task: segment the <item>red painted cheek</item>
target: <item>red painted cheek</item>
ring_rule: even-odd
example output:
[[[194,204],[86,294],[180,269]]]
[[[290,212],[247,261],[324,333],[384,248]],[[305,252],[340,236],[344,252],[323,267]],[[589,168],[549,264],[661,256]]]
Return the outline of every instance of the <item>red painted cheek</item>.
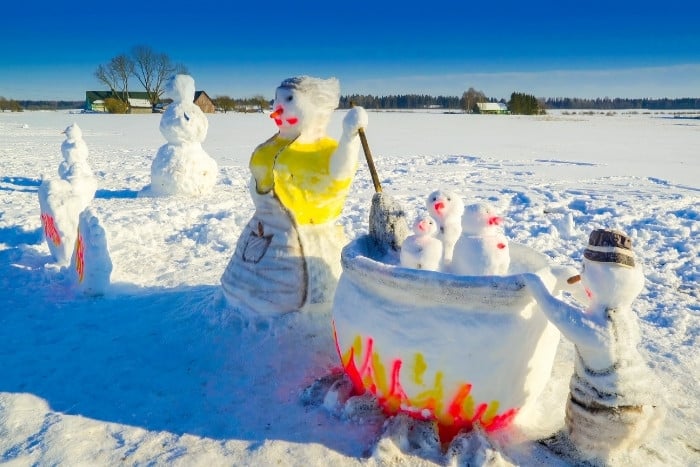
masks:
[[[502,223],[502,218],[501,218],[497,216],[493,216],[488,219],[488,225],[500,225],[501,221]]]
[[[592,299],[593,295],[590,289],[588,288],[584,288],[586,294],[589,299]]]
[[[274,120],[276,125],[279,126],[281,126],[283,123],[282,119],[276,118]]]
[[[503,243],[498,243],[497,246],[498,249],[505,249],[506,247],[507,246]]]
[[[290,118],[289,117],[286,121],[291,125],[296,125],[294,124],[298,123],[298,118],[294,117]]]
[[[445,206],[444,203],[440,202],[436,202],[434,205],[434,208],[437,213],[439,213],[443,210]]]

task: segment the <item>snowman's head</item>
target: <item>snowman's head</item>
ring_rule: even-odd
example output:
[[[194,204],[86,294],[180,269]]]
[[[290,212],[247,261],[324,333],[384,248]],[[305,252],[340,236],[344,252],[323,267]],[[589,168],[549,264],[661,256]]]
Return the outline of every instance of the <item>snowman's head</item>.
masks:
[[[429,215],[425,214],[418,217],[415,221],[413,225],[413,230],[416,235],[423,236],[430,236],[434,235],[437,231],[437,225],[434,219]]]
[[[73,123],[66,128],[62,133],[66,135],[66,139],[69,141],[73,141],[78,140],[82,138],[82,131],[77,123]]]
[[[644,277],[641,265],[635,261],[634,254],[631,248],[631,238],[619,231],[606,229],[597,229],[590,234],[589,243],[584,251],[582,270],[580,276],[583,287],[592,302],[609,306],[629,306],[642,290],[644,283]]]
[[[481,203],[475,203],[465,207],[462,216],[462,229],[464,233],[475,235],[480,234],[499,228],[503,225],[503,219],[492,206]]]
[[[164,88],[166,96],[172,98],[174,103],[187,102],[194,102],[195,86],[194,79],[189,75],[179,74],[171,76],[167,81]]]
[[[437,190],[430,194],[426,202],[426,206],[430,214],[435,218],[443,222],[448,218],[461,216],[464,210],[464,204],[461,197],[455,193],[449,191]]]
[[[338,105],[340,94],[339,82],[336,78],[324,79],[304,76],[285,79],[276,90],[271,117],[277,126],[281,136],[292,139],[304,133],[324,133],[331,115]]]

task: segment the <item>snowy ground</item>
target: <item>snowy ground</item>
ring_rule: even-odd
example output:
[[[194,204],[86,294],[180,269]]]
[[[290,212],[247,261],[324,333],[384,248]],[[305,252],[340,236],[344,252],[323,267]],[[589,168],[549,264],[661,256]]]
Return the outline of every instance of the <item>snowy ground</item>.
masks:
[[[150,182],[150,166],[158,147],[165,143],[158,130],[160,115],[117,116],[58,112],[0,113],[0,462],[15,465],[379,465],[467,463],[409,438],[406,422],[398,420],[384,428],[381,415],[325,406],[301,397],[303,389],[338,366],[327,313],[288,316],[269,322],[247,322],[223,305],[218,282],[253,207],[247,192],[247,160],[253,148],[276,131],[265,114],[213,114],[204,148],[219,163],[220,177],[213,193],[203,198],[139,198],[136,193]],[[700,182],[700,113],[680,114],[640,112],[555,114],[540,117],[490,116],[410,112],[370,112],[368,136],[384,186],[414,215],[422,207],[425,196],[440,186],[462,192],[466,201],[490,200],[507,214],[507,236],[547,254],[553,263],[578,266],[588,233],[595,227],[617,227],[630,233],[646,272],[646,287],[635,304],[643,335],[642,352],[661,379],[670,414],[660,435],[621,462],[633,465],[700,465],[700,293]],[[81,297],[66,286],[65,272],[51,264],[40,226],[37,190],[42,175],[55,178],[64,128],[73,121],[81,126],[99,186],[93,205],[107,233],[114,267],[111,290],[102,298]],[[553,433],[563,425],[563,409],[572,367],[573,346],[562,340],[549,385],[541,397],[541,433],[505,433],[495,441],[501,458],[520,465],[567,465],[544,452],[531,439]],[[372,186],[367,169],[361,166],[341,220],[350,238],[366,233]],[[342,112],[336,112],[330,127],[331,136],[339,137]],[[480,466],[489,462],[476,454],[470,461]]]

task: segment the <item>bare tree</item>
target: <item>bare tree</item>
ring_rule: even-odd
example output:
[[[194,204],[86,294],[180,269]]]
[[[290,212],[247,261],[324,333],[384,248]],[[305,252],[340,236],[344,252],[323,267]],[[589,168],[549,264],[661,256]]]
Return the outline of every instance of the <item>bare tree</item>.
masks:
[[[133,48],[131,56],[134,62],[134,74],[138,80],[145,89],[151,105],[155,106],[159,101],[164,91],[164,85],[166,80],[172,75],[182,73],[188,73],[185,65],[173,63],[167,54],[163,53],[157,53],[147,46],[140,45]]]
[[[462,95],[462,105],[464,110],[468,113],[478,112],[478,108],[477,104],[480,103],[486,102],[487,99],[485,95],[482,91],[478,91],[471,87]]]
[[[111,59],[110,62],[104,65],[99,65],[95,72],[95,77],[100,81],[108,86],[115,98],[125,103],[128,103],[128,88],[129,79],[134,73],[134,62],[128,56],[121,54]]]

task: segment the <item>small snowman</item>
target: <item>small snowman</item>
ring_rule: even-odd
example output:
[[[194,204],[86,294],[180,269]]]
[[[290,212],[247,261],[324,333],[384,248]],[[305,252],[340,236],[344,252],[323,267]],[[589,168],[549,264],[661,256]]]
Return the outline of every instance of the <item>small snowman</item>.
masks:
[[[160,131],[168,143],[160,147],[151,167],[151,179],[150,192],[155,195],[190,195],[194,196],[209,193],[215,185],[218,171],[217,163],[201,148],[208,129],[208,120],[200,108],[194,103],[195,85],[192,76],[179,74],[172,77],[166,82],[165,93],[174,100],[164,112],[160,122]]]
[[[454,246],[462,232],[461,219],[464,209],[464,204],[461,197],[453,192],[438,190],[430,194],[426,202],[426,206],[430,215],[434,218],[437,223],[438,229],[437,237],[443,242],[443,262],[445,267],[449,268],[452,261]]]
[[[569,438],[584,457],[606,461],[617,454],[634,449],[654,433],[662,421],[664,412],[657,395],[651,393],[659,384],[637,350],[640,339],[639,327],[631,305],[643,288],[644,277],[641,265],[635,261],[631,240],[624,232],[598,228],[591,233],[584,254],[581,274],[570,278],[569,282],[574,283],[580,279],[590,300],[586,309],[580,309],[551,296],[538,276],[533,274],[523,274],[524,282],[548,319],[575,345],[576,355],[566,408],[566,430]]]
[[[70,268],[73,273],[74,283],[77,289],[88,295],[100,295],[104,294],[110,282],[110,277],[113,267],[108,247],[106,233],[94,211],[88,207],[79,216],[78,232],[72,257]]]
[[[462,275],[506,275],[510,264],[510,254],[507,239],[502,231],[503,218],[497,215],[494,208],[485,204],[477,203],[465,207],[462,217],[462,233],[455,245],[450,271]]]
[[[255,213],[241,234],[235,251],[221,278],[224,295],[232,306],[260,315],[275,315],[292,311],[317,309],[330,306],[341,270],[340,254],[347,241],[342,226],[337,224],[358,165],[360,145],[359,129],[367,126],[367,114],[361,106],[350,109],[343,118],[341,139],[337,141],[327,135],[327,127],[340,98],[339,80],[300,76],[286,79],[277,87],[270,117],[277,128],[277,133],[257,147],[250,156],[249,167],[252,175],[249,190],[255,206]]]
[[[61,150],[64,160],[59,164],[58,171],[60,178],[69,181],[79,178],[83,178],[87,179],[94,178],[92,171],[88,163],[88,148],[82,137],[82,131],[76,122],[66,128],[62,133],[66,135],[66,139],[61,146]]]
[[[414,234],[407,237],[401,245],[400,258],[400,263],[403,267],[428,270],[433,271],[438,271],[442,268],[443,250],[443,243],[435,236],[438,231],[438,226],[436,221],[429,215],[418,216],[413,225]]]

